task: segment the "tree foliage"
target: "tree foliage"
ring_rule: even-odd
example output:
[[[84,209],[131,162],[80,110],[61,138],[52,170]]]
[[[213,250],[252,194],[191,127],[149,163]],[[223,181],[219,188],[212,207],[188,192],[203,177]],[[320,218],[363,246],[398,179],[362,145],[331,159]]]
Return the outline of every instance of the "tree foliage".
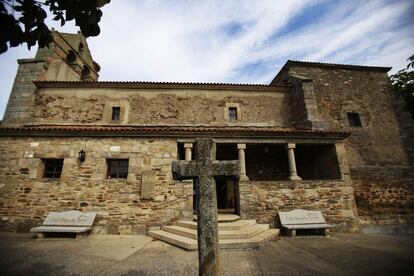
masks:
[[[45,23],[48,14],[45,10],[49,10],[55,21],[60,21],[62,26],[68,21],[75,20],[75,24],[79,27],[83,35],[86,37],[99,35],[100,31],[99,25],[102,15],[101,7],[111,1],[109,0],[47,0],[43,1],[29,0],[0,0],[0,54],[6,52],[9,47],[15,47],[25,43],[29,49],[37,43],[42,47],[47,46],[51,40],[51,36],[49,28]]]
[[[399,71],[395,74],[390,76],[390,82],[393,90],[397,95],[401,95],[405,101],[405,105],[404,110],[410,112],[412,118],[414,119],[414,70],[413,72],[414,66],[414,54],[408,60],[409,62],[406,68]]]

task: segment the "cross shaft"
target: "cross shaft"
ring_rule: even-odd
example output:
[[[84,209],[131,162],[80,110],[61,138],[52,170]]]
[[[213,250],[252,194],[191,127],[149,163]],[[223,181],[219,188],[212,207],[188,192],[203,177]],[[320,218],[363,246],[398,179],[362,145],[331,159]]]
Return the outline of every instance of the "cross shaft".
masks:
[[[194,179],[196,187],[197,224],[199,265],[199,275],[220,275],[218,232],[217,204],[216,185],[214,177],[225,176],[239,178],[240,174],[240,161],[216,161],[216,146],[213,139],[196,139],[195,144],[195,160],[189,161],[174,161],[172,164],[172,170],[173,178],[181,180],[188,179]]]

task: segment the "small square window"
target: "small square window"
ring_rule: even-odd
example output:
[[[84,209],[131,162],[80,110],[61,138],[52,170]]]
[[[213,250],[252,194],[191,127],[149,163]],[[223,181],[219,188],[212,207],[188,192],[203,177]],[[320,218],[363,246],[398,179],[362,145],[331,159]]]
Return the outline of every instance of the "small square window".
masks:
[[[43,159],[44,168],[43,173],[43,178],[49,178],[56,179],[60,178],[62,171],[63,163],[63,159]]]
[[[351,113],[347,113],[348,122],[349,126],[354,127],[362,127],[362,125],[359,113],[349,112]]]
[[[236,121],[238,118],[237,112],[237,108],[235,107],[229,107],[228,112],[229,110],[229,120],[232,121]]]
[[[127,159],[107,159],[107,166],[108,164],[107,173],[107,178],[127,178],[128,172],[129,160]]]
[[[115,121],[119,121],[120,119],[120,109],[122,108],[118,107],[112,107],[112,120]]]

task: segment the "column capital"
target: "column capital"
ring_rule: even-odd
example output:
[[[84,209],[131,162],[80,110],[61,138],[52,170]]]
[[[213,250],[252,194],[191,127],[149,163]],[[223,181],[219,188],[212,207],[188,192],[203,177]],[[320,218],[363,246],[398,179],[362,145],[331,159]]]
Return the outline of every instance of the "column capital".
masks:
[[[237,148],[238,150],[242,149],[246,149],[246,144],[237,144]]]
[[[192,149],[193,147],[193,143],[184,143],[184,148],[188,148]]]
[[[286,149],[295,149],[296,148],[296,144],[294,143],[289,143],[287,144],[286,145]]]

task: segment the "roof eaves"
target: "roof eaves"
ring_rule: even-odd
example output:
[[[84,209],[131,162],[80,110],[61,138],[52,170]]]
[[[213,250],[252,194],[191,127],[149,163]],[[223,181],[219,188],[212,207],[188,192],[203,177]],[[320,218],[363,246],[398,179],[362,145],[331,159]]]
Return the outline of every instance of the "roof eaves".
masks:
[[[211,83],[189,82],[163,82],[141,81],[106,81],[92,82],[70,81],[33,81],[37,88],[139,88],[157,89],[182,88],[188,88],[213,89],[222,89],[261,90],[273,90],[278,89],[288,91],[288,86],[271,86],[264,84],[248,84],[226,83]]]
[[[60,136],[79,134],[83,135],[88,134],[92,136],[97,133],[106,134],[115,134],[121,137],[123,134],[136,135],[145,135],[156,134],[161,136],[164,134],[176,135],[177,134],[206,134],[233,135],[238,134],[242,136],[247,135],[260,136],[273,135],[307,137],[322,137],[345,138],[349,136],[348,132],[327,131],[309,130],[303,130],[288,128],[256,127],[257,128],[245,127],[183,127],[179,126],[175,127],[165,126],[93,126],[68,125],[64,126],[54,125],[43,125],[39,126],[13,127],[0,127],[0,136],[4,136],[16,134],[23,134],[27,135],[36,134],[47,134],[51,136],[55,135]]]
[[[387,72],[389,71],[393,68],[391,67],[372,66],[366,65],[358,65],[348,64],[328,63],[318,62],[304,61],[292,60],[288,60],[285,66],[296,65],[302,66],[319,67],[328,67],[344,69],[359,70],[363,70],[376,71]]]

